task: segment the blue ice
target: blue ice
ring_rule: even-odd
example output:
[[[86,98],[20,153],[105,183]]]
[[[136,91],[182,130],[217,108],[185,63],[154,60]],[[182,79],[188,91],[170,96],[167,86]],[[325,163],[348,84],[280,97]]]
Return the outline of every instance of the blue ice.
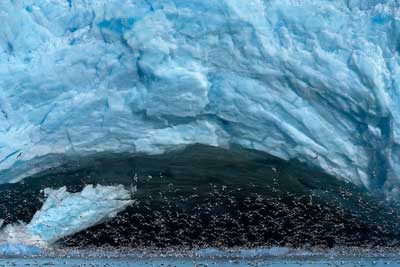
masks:
[[[223,147],[233,144],[270,153],[283,159],[298,159],[347,181],[372,189],[384,189],[388,197],[394,197],[399,193],[400,169],[400,112],[399,1],[393,0],[171,0],[73,0],[27,0],[19,1],[5,0],[0,3],[2,25],[0,29],[0,183],[13,182],[60,163],[49,155],[83,155],[103,152],[162,153],[169,149],[197,143]]]

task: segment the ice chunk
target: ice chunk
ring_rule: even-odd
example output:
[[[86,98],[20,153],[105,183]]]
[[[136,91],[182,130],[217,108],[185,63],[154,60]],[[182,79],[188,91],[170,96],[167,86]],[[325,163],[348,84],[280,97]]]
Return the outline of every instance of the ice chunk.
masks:
[[[66,187],[61,188],[57,190],[47,189],[44,191],[47,198],[41,209],[36,213],[31,221],[26,227],[28,232],[40,237],[45,243],[50,244],[58,240],[63,237],[76,233],[95,225],[103,222],[114,217],[128,206],[132,204],[131,193],[122,186],[97,186],[89,185],[84,188],[82,192],[76,193],[71,193],[67,192]]]
[[[7,256],[29,256],[38,255],[43,252],[42,251],[39,247],[26,245],[22,244],[0,244],[0,255]]]
[[[8,248],[10,249],[14,248],[18,251],[20,246],[46,247],[48,245],[40,237],[28,231],[24,223],[20,223],[18,224],[5,226],[0,232],[0,244],[4,249]]]
[[[47,247],[63,237],[74,234],[90,227],[96,225],[114,217],[120,212],[133,203],[132,196],[134,188],[130,191],[126,190],[122,185],[116,186],[97,186],[89,185],[84,188],[82,192],[74,193],[67,192],[66,187],[61,188],[57,190],[49,189],[44,190],[47,198],[42,207],[34,216],[29,224],[7,225],[0,233],[0,253],[10,251],[24,251],[26,248],[29,252],[30,247]]]

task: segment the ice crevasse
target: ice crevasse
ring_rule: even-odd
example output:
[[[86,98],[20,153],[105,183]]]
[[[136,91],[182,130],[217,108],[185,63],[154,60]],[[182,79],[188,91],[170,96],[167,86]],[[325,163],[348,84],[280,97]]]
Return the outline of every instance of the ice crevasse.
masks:
[[[55,163],[45,159],[50,155],[67,155],[103,152],[162,153],[169,149],[196,143],[225,147],[233,144],[270,153],[283,159],[298,159],[342,179],[370,188],[383,188],[392,195],[398,194],[400,177],[400,32],[399,28],[400,2],[394,0],[115,0],[6,0],[0,2],[0,178],[1,183],[14,182]],[[40,159],[42,164],[32,164]]]

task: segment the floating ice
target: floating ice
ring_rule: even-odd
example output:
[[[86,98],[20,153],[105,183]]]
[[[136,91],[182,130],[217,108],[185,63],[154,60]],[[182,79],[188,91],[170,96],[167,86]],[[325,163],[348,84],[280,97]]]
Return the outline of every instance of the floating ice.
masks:
[[[0,244],[0,255],[13,256],[32,256],[41,254],[42,252],[41,248],[34,246],[27,245],[21,244]]]
[[[46,247],[47,245],[44,240],[43,240],[38,236],[28,231],[24,223],[20,222],[19,224],[12,225],[8,225],[1,229],[0,234],[0,246],[4,249],[0,249],[0,255],[2,250],[6,251],[15,248],[18,252],[20,247],[21,246],[42,247]]]
[[[71,193],[67,192],[66,187],[61,188],[57,190],[46,189],[45,192],[47,199],[41,209],[36,213],[31,221],[26,227],[28,232],[40,237],[46,244],[50,244],[66,236],[76,233],[114,217],[120,212],[133,203],[131,196],[132,192],[130,192],[121,185],[117,186],[97,186],[89,185],[84,188],[82,192],[76,193]]]
[[[43,248],[47,247],[63,237],[74,234],[90,227],[96,225],[116,216],[116,215],[134,202],[131,198],[133,192],[126,190],[122,185],[118,186],[99,186],[88,185],[79,193],[68,193],[65,186],[57,190],[47,189],[44,191],[47,198],[42,207],[34,216],[29,224],[8,225],[3,228],[0,233],[0,254],[29,254],[29,251],[37,251],[33,248]]]
[[[194,143],[222,146],[234,144],[271,153],[284,159],[296,158],[356,184],[398,192],[400,168],[400,112],[399,1],[393,0],[160,0],[101,0],[91,1],[31,0],[17,1],[5,0],[0,3],[2,25],[0,32],[0,182],[11,182],[55,164],[45,156],[52,154],[69,155],[107,151],[161,153],[167,149]]]

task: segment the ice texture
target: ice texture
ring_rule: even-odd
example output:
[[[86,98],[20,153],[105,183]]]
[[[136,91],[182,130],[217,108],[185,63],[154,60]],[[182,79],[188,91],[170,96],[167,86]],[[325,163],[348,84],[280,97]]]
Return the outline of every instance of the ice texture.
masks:
[[[400,168],[400,26],[400,3],[396,0],[96,0],[5,0],[0,2],[0,161],[0,182],[15,182],[54,163],[31,164],[52,154],[68,155],[103,152],[162,153],[166,150],[196,143],[225,147],[233,144],[267,152],[284,159],[298,159],[345,180],[374,189],[383,188],[395,195],[399,192]]]
[[[87,185],[81,192],[75,193],[69,193],[65,186],[57,190],[49,189],[45,189],[46,200],[40,210],[36,212],[30,223],[26,224],[21,223],[16,225],[6,225],[0,232],[0,254],[14,254],[19,253],[24,254],[29,252],[31,248],[46,248],[62,238],[76,233],[106,221],[114,217],[133,203],[132,197],[135,192],[135,187],[130,191],[126,189],[122,185],[116,186]]]
[[[118,186],[97,186],[89,185],[84,188],[82,192],[74,193],[69,193],[64,187],[57,190],[47,189],[44,191],[47,198],[41,209],[37,211],[30,223],[26,227],[28,232],[38,237],[47,244],[51,244],[62,238],[79,232],[93,226],[101,223],[116,216],[120,212],[124,210],[133,203],[131,196],[133,192],[126,190],[122,185]]]
[[[31,256],[40,255],[42,252],[41,248],[34,246],[19,244],[0,244],[0,256],[15,257],[27,256]],[[17,265],[12,265],[15,266]]]

